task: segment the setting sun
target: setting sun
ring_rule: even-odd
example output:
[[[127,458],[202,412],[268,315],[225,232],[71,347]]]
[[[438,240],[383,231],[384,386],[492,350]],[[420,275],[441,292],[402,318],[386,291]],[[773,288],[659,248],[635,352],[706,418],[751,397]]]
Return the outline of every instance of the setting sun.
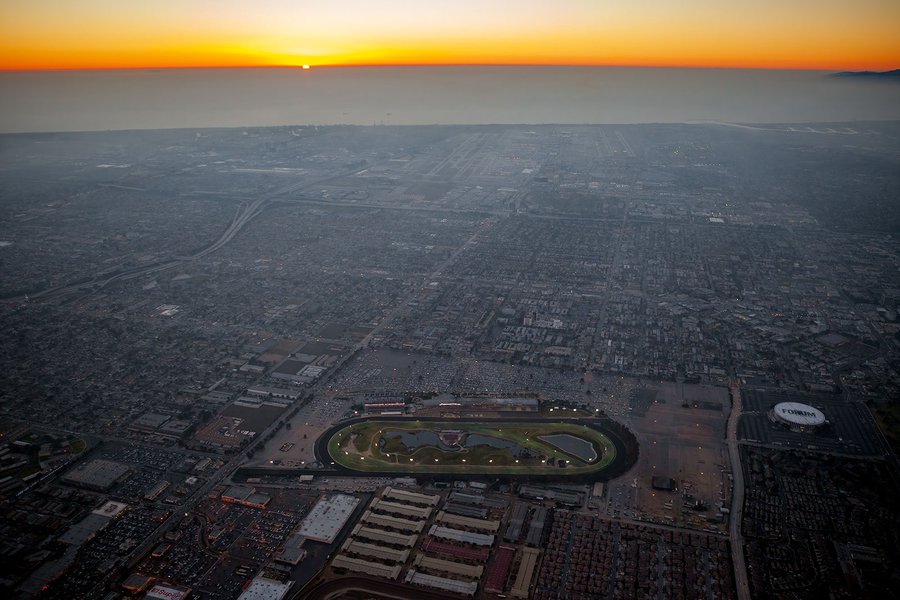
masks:
[[[52,69],[213,66],[297,66],[423,64],[537,64],[802,68],[894,68],[900,61],[899,4],[888,0],[862,0],[851,5],[831,0],[817,4],[815,10],[771,0],[711,4],[699,1],[653,0],[636,5],[567,1],[551,3],[534,0],[480,2],[435,0],[430,2],[345,0],[336,2],[291,2],[284,0],[219,2],[212,0],[107,3],[100,0],[56,0],[40,3],[4,3],[0,10],[0,69]]]

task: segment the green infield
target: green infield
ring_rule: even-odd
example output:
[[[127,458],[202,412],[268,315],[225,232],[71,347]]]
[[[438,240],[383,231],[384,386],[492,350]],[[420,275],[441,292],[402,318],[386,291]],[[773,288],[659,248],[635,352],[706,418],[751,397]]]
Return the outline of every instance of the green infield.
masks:
[[[354,423],[335,430],[326,442],[327,452],[335,463],[348,469],[366,472],[499,474],[550,474],[581,475],[598,472],[607,468],[616,459],[616,448],[611,439],[593,426],[572,421],[566,422],[544,420],[488,422],[457,420],[376,420]]]

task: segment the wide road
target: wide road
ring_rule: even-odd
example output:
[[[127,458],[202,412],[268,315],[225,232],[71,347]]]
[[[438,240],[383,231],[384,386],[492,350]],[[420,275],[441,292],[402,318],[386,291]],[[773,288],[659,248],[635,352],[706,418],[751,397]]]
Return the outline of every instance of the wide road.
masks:
[[[742,515],[744,499],[744,484],[737,435],[738,421],[742,410],[740,387],[734,382],[731,386],[732,405],[728,421],[726,434],[730,458],[733,481],[733,491],[730,518],[730,539],[737,595],[738,600],[751,600],[744,556],[744,542],[741,530]]]

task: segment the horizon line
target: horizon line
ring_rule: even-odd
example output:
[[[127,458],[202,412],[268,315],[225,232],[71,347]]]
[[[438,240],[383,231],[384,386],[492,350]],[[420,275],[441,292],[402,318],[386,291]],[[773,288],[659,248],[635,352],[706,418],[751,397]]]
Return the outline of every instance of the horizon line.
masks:
[[[398,67],[403,68],[420,67],[537,67],[560,68],[566,67],[589,68],[623,68],[720,70],[817,71],[827,72],[836,71],[857,71],[888,72],[899,69],[895,68],[881,69],[868,67],[858,68],[786,66],[709,65],[683,64],[624,64],[602,63],[542,63],[448,62],[446,63],[383,63],[323,64],[301,63],[286,65],[282,64],[234,65],[166,65],[120,66],[46,67],[0,67],[0,72],[49,72],[72,71],[123,71],[229,69],[289,69],[302,70],[360,68],[383,68]],[[307,64],[310,69],[302,69]]]

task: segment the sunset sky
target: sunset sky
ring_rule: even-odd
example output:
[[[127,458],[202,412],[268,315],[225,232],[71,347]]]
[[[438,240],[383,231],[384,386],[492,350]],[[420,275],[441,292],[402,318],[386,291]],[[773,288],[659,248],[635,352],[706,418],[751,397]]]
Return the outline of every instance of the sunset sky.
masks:
[[[900,67],[900,0],[635,0],[312,0],[25,0],[0,2],[0,69],[53,69],[147,67],[427,64],[553,64],[847,69],[891,69]]]

